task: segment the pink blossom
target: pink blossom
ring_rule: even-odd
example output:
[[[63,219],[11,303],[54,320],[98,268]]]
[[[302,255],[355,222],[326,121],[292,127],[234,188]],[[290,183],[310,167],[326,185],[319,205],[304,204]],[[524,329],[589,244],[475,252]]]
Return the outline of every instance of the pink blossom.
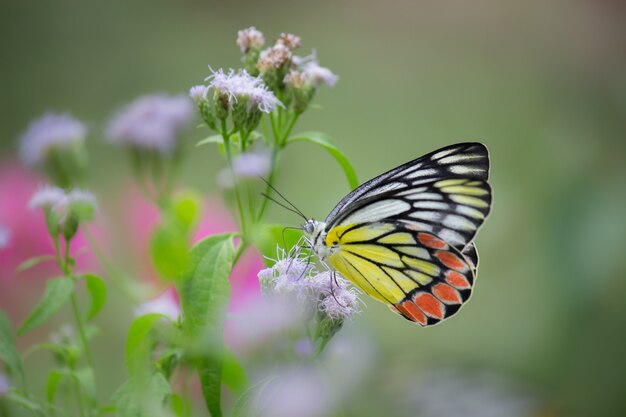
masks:
[[[59,269],[55,262],[45,262],[18,274],[15,269],[23,262],[32,257],[46,255],[54,255],[53,241],[48,234],[43,215],[40,210],[29,210],[27,207],[33,193],[44,180],[23,167],[14,159],[8,158],[0,163],[0,222],[8,231],[10,236],[4,248],[0,250],[0,304],[8,309],[19,310],[20,318],[33,304],[29,301],[24,304],[24,297],[30,300],[41,294],[43,281],[59,274]],[[97,270],[98,264],[82,232],[79,231],[71,243],[71,252],[76,255],[77,271]]]
[[[126,240],[126,245],[121,249],[138,264],[137,276],[154,277],[152,283],[156,284],[157,273],[151,262],[149,255],[149,245],[151,233],[160,222],[160,214],[158,208],[144,199],[140,193],[133,189],[129,189],[123,193],[120,223],[117,227]],[[249,249],[240,258],[231,275],[232,294],[230,310],[236,310],[250,298],[260,293],[257,275],[258,270],[264,267],[262,259],[257,250]],[[213,234],[237,231],[236,224],[226,209],[219,201],[219,197],[213,197],[205,200],[201,219],[192,238],[193,243]]]

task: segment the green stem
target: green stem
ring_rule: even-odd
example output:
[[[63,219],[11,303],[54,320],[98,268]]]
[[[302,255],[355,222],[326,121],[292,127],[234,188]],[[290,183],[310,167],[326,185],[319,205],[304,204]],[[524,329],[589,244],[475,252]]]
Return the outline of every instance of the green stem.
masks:
[[[139,302],[143,301],[143,297],[140,294],[139,286],[122,273],[115,269],[107,259],[103,252],[98,245],[95,239],[87,227],[83,226],[82,230],[99,263],[104,269],[109,277],[112,278],[112,283],[134,302]]]
[[[75,292],[71,294],[71,300],[72,308],[77,327],[88,365],[93,372],[95,368],[93,358],[86,335],[83,322],[81,317]],[[66,273],[74,278],[72,268],[70,267],[71,263],[70,252],[70,239],[65,239],[65,263],[64,268]]]
[[[226,124],[226,120],[222,118],[221,132],[225,146],[225,150],[227,162],[232,177],[233,177],[236,202],[240,215],[241,227],[244,238],[245,241],[247,237],[246,230],[246,225],[244,213],[238,186],[235,180],[234,173],[232,165],[232,156],[230,144],[230,138],[227,129]]]
[[[286,144],[286,142],[300,114],[296,113],[290,121],[284,135],[279,138],[274,130],[275,140],[272,149],[270,168],[270,174],[267,181],[268,183],[265,188],[265,194],[270,195],[275,178],[277,161],[279,152]],[[261,201],[261,207],[256,218],[257,222],[262,222],[269,200],[266,198]]]
[[[75,379],[74,378],[73,389],[76,397],[77,405],[77,411],[79,416],[81,417],[84,415],[83,402],[83,396],[81,393],[79,382]]]
[[[281,147],[284,147],[289,136],[295,125],[295,124],[298,119],[300,114],[296,113],[290,121],[285,133],[282,138],[281,143]]]
[[[233,268],[237,263],[242,254],[243,254],[245,250],[248,246],[247,242],[242,240],[236,250],[233,260]]]
[[[71,301],[73,313],[74,314],[81,342],[85,351],[86,358],[89,366],[93,371],[94,368],[94,363],[93,359],[84,328],[84,324],[80,315],[77,299],[75,294],[71,294]]]

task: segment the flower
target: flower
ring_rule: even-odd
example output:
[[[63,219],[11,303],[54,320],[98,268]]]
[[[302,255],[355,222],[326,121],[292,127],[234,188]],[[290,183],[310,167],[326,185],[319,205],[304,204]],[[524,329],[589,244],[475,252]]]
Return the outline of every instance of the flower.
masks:
[[[51,186],[40,186],[36,192],[32,196],[28,204],[28,208],[33,209],[65,209],[68,203],[68,197],[65,191],[59,187]]]
[[[9,379],[4,373],[0,372],[0,395],[2,395],[8,392],[11,387],[11,384]]]
[[[75,339],[76,333],[74,329],[71,325],[67,324],[63,324],[57,331],[53,332],[49,335],[49,340],[51,343],[58,344],[70,343]]]
[[[296,244],[290,253],[286,254],[284,250],[279,250],[279,258],[272,267],[261,270],[258,274],[260,284],[265,293],[272,293],[280,295],[294,295],[299,302],[309,302],[302,305],[306,308],[308,304],[313,304],[317,310],[323,313],[331,319],[342,322],[360,311],[358,307],[359,299],[355,289],[348,287],[348,281],[343,278],[336,272],[325,271],[318,274],[310,260],[301,256],[300,249]]]
[[[260,71],[264,73],[287,66],[287,64],[291,61],[292,55],[291,51],[286,45],[278,44],[261,52],[257,66]]]
[[[260,49],[264,45],[265,41],[264,35],[253,26],[249,27],[249,28],[238,31],[237,42],[241,50],[241,52],[246,53],[252,49]]]
[[[271,157],[269,151],[264,149],[260,150],[256,150],[250,151],[236,155],[233,159],[232,168],[235,176],[241,178],[253,178],[266,176],[269,172],[271,167]]]
[[[323,417],[333,415],[337,400],[332,391],[332,383],[321,373],[311,365],[305,367],[289,368],[278,371],[278,376],[270,382],[260,393],[259,402],[256,407],[261,417],[290,417],[294,416],[305,417]]]
[[[48,113],[37,119],[31,122],[26,131],[20,138],[20,156],[23,162],[28,166],[35,166],[44,162],[47,153],[54,148],[59,148],[63,149],[71,147],[75,144],[84,142],[87,131],[86,126],[82,123],[68,114],[60,114]]]
[[[359,312],[358,304],[359,299],[355,289],[348,287],[348,281],[337,274],[326,271],[311,277],[312,285],[321,295],[321,299],[319,302],[319,309],[333,319],[342,320],[348,319],[354,314]]]
[[[134,313],[136,317],[152,313],[162,314],[172,320],[177,320],[181,313],[180,307],[175,290],[172,288],[167,290],[155,298],[140,305],[135,309]]]
[[[42,281],[58,273],[58,267],[55,262],[43,262],[19,273],[15,269],[29,258],[45,255],[54,255],[53,242],[48,233],[45,217],[38,211],[25,209],[32,198],[33,190],[36,190],[42,179],[18,162],[16,158],[7,159],[1,158],[0,163],[0,196],[11,196],[3,199],[0,205],[0,223],[10,228],[10,244],[0,251],[0,306],[12,317],[26,316],[29,312],[29,307],[36,304],[39,292],[33,290],[33,285],[41,286]],[[84,232],[80,230],[70,243],[71,254],[81,254],[75,258],[77,273],[88,271],[99,273],[100,269],[96,256],[90,251]],[[91,231],[94,235],[94,239],[106,248],[106,241],[103,228],[95,227]],[[98,226],[102,219],[98,218],[97,222]]]
[[[0,225],[0,250],[1,250],[7,247],[10,241],[11,235],[11,231],[5,226],[1,224]]]
[[[73,189],[67,194],[68,200],[68,205],[78,204],[82,204],[91,206],[95,209],[97,205],[96,199],[93,193],[87,190]]]
[[[218,96],[222,97],[231,108],[240,101],[247,101],[252,107],[257,109],[262,112],[268,113],[274,110],[278,106],[284,107],[271,91],[269,91],[260,78],[251,76],[247,71],[243,70],[236,72],[232,69],[227,73],[220,69],[205,79],[210,81],[209,87],[214,89]]]
[[[158,275],[148,253],[145,248],[149,247],[153,230],[160,222],[161,213],[159,209],[145,199],[139,191],[134,188],[128,187],[121,193],[122,197],[115,202],[111,210],[121,212],[120,221],[110,226],[110,233],[121,234],[127,238],[116,247],[119,254],[133,259],[137,276],[143,277],[142,282],[156,284]],[[246,298],[259,293],[259,285],[256,273],[263,265],[261,256],[254,250],[250,249],[243,254],[235,266],[231,274],[232,295],[230,309],[246,305]],[[209,235],[230,232],[237,230],[236,223],[229,212],[220,202],[219,197],[215,196],[203,201],[200,220],[191,235],[191,243],[195,243]]]
[[[290,253],[286,253],[284,249],[278,248],[278,256],[272,267],[263,269],[259,271],[258,276],[262,290],[267,294],[273,293],[278,294],[295,294],[297,299],[301,299],[308,295],[309,289],[309,283],[306,279],[312,267],[311,263],[300,257],[299,247],[295,246]]]
[[[189,91],[189,95],[193,101],[197,104],[201,103],[207,100],[207,96],[209,91],[208,87],[204,85],[198,85],[191,87]]]
[[[298,49],[301,45],[301,38],[295,35],[286,33],[281,33],[280,37],[279,38],[276,43],[278,45],[282,45],[286,47],[291,50]]]
[[[302,72],[295,70],[291,70],[285,77],[283,81],[287,85],[296,88],[303,88],[307,87],[308,80]]]
[[[315,61],[312,61],[307,63],[302,67],[302,71],[304,76],[308,82],[317,87],[323,84],[334,87],[337,82],[339,78],[336,74],[332,73],[329,69],[321,66]]]
[[[158,151],[163,155],[171,155],[176,148],[178,135],[183,128],[187,127],[194,114],[194,107],[188,98],[184,96],[171,96],[164,94],[154,94],[140,97],[122,108],[110,121],[105,133],[109,141],[113,143],[130,146],[134,148]]]
[[[89,190],[74,189],[67,194],[67,200],[68,212],[70,212],[80,221],[92,220],[97,207],[96,197]]]

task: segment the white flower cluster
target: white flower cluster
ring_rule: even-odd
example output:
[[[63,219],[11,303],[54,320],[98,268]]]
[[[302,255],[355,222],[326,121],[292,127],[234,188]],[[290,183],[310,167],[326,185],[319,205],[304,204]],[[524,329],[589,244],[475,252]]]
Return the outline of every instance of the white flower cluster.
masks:
[[[78,205],[88,206],[93,211],[97,208],[96,197],[90,192],[85,190],[75,189],[68,192],[58,187],[52,186],[41,186],[34,194],[27,205],[31,209],[52,209],[61,211],[65,211],[70,207]]]
[[[169,155],[175,150],[178,136],[181,130],[186,127],[193,118],[195,110],[193,105],[186,96],[171,96],[164,94],[154,94],[140,97],[124,107],[113,117],[108,126],[105,133],[110,142],[141,149],[154,150],[164,155]]]
[[[87,129],[85,125],[68,114],[57,114],[49,113],[30,123],[26,131],[20,138],[20,156],[24,163],[29,166],[36,166],[43,162],[48,151],[54,148],[67,148],[78,142],[84,142],[87,133]]]
[[[348,281],[335,272],[318,272],[311,261],[302,257],[297,247],[288,254],[283,251],[279,253],[279,258],[271,268],[261,270],[258,274],[262,290],[268,292],[280,295],[293,296],[300,302],[307,304],[312,304],[320,311],[334,319],[343,320],[350,318],[354,314],[359,312],[359,298],[355,289],[348,286]]]
[[[236,72],[232,69],[227,73],[220,69],[214,72],[204,80],[210,82],[208,87],[215,90],[219,96],[226,97],[228,103],[231,107],[241,100],[248,100],[251,106],[255,107],[262,112],[268,113],[274,110],[277,106],[284,107],[272,92],[265,86],[260,78],[251,76],[247,71],[243,70]],[[196,86],[192,88],[194,100],[203,91]]]
[[[237,43],[240,48],[241,52],[246,53],[252,49],[260,49],[264,45],[265,41],[264,35],[253,26],[239,31],[238,30]]]
[[[324,85],[334,87],[340,78],[328,68],[320,66],[317,60],[315,53],[305,57],[294,56],[292,61],[295,69],[286,75],[284,82],[288,85],[295,85],[302,80],[307,84],[314,87],[318,87]]]

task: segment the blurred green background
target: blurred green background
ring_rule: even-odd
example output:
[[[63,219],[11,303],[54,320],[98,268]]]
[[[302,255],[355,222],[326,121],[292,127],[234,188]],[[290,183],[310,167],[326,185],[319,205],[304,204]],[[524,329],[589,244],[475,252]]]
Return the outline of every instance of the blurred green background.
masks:
[[[90,139],[93,187],[102,201],[128,174],[126,160],[97,136],[115,108],[141,94],[156,92],[182,93],[209,74],[208,67],[238,67],[240,54],[235,39],[237,30],[254,24],[271,41],[283,31],[298,34],[303,38],[303,53],[316,48],[320,63],[341,76],[335,89],[323,88],[315,101],[324,108],[307,112],[295,130],[319,130],[329,133],[352,160],[361,181],[439,147],[466,140],[480,140],[489,147],[492,159],[493,213],[476,240],[482,263],[473,299],[456,318],[429,330],[410,326],[371,300],[349,329],[365,335],[375,347],[370,370],[344,412],[351,416],[416,416],[406,393],[424,368],[480,369],[506,376],[532,388],[543,404],[536,416],[626,416],[626,255],[626,2],[572,0],[504,2],[494,0],[462,1],[218,1],[111,0],[107,1],[58,0],[54,1],[3,1],[0,7],[0,153],[15,154],[17,139],[30,120],[49,109],[68,111],[89,122],[94,134]],[[342,172],[323,151],[300,144],[287,149],[278,187],[308,215],[322,219],[348,190]],[[216,192],[215,175],[223,165],[218,155],[207,148],[190,154],[182,181],[206,192]],[[105,372],[107,359],[120,364],[127,322],[120,322],[111,310],[101,320],[110,350],[99,349]],[[123,369],[110,369],[106,394],[123,380]],[[272,219],[289,224],[298,219],[273,207]],[[190,132],[190,143],[206,132]]]

